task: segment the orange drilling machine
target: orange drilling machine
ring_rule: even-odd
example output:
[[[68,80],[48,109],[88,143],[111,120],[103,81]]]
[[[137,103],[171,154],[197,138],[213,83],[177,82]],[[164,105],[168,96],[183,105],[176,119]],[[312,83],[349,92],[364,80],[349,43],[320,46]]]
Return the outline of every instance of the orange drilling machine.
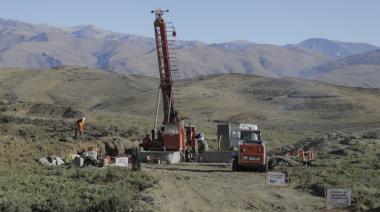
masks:
[[[182,151],[187,159],[188,151],[188,146],[194,146],[195,140],[195,128],[186,125],[184,120],[176,109],[176,101],[175,101],[173,76],[178,72],[176,63],[175,44],[176,31],[171,22],[165,22],[163,15],[170,11],[158,9],[151,12],[155,14],[154,27],[158,64],[160,83],[158,94],[155,119],[154,128],[152,131],[152,141],[148,150],[180,151]],[[162,99],[162,105],[164,116],[161,125],[158,130],[157,122],[160,103],[160,99]]]

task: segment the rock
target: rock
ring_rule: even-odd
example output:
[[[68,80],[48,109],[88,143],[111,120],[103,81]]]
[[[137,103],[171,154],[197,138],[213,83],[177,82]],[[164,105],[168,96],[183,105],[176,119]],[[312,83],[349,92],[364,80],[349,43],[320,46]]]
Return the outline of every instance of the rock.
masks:
[[[44,158],[40,158],[39,161],[41,165],[47,166],[51,166],[54,164],[50,163],[52,162],[48,160],[47,157],[42,157]]]
[[[57,166],[65,164],[65,163],[62,158],[58,157],[56,157],[56,164]]]
[[[75,158],[73,162],[73,164],[77,167],[83,167],[84,163],[84,158],[78,156],[76,157]]]
[[[59,157],[55,156],[47,156],[49,157],[44,157],[39,159],[40,164],[46,166],[59,166],[65,164],[63,160]]]
[[[105,146],[106,154],[108,155],[115,156],[126,153],[125,152],[125,148],[123,142],[113,140],[115,141],[106,141],[104,142]]]

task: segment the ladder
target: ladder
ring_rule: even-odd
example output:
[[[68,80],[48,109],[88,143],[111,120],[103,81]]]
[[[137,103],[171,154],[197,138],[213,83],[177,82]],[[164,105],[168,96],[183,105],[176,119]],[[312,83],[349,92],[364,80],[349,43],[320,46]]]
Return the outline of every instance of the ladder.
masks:
[[[165,12],[168,12],[168,10],[158,10],[154,11],[151,11],[156,13],[155,30],[156,45],[160,78],[162,93],[165,120],[167,120],[171,113],[175,111],[181,114],[183,112],[182,103],[182,96],[179,87],[176,87],[175,84],[180,78],[177,61],[176,46],[176,32],[172,22],[165,22],[162,17]]]

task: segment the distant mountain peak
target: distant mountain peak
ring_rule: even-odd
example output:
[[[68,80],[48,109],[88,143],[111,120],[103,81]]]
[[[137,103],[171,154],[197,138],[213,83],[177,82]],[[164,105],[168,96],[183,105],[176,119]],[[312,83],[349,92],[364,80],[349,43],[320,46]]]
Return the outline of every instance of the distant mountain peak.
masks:
[[[88,24],[63,28],[56,27],[44,24],[31,24],[20,21],[0,19],[0,67],[24,67],[36,69],[44,69],[55,68],[67,65],[95,67],[127,74],[137,74],[153,76],[157,76],[157,58],[154,38],[130,34],[117,33]],[[310,38],[298,44],[283,46],[264,44],[257,44],[244,40],[239,40],[228,42],[211,44],[195,40],[191,41],[177,40],[176,45],[176,62],[179,72],[179,77],[190,77],[220,73],[237,73],[252,74],[271,77],[301,77],[300,70],[309,70],[315,67],[322,67],[315,72],[330,74],[329,70],[340,68],[350,71],[354,75],[354,68],[367,66],[366,70],[376,71],[380,61],[380,50],[368,54],[364,53],[378,48],[369,44],[361,43],[351,43],[334,41],[322,38]],[[333,63],[332,59],[339,59],[345,55],[357,54],[358,52],[364,54],[360,57],[348,58],[337,63]],[[377,75],[371,75],[374,81]]]
[[[357,54],[359,54],[371,51],[380,48],[373,45],[366,43],[341,42],[327,39],[323,38],[311,38],[306,40],[305,40],[300,43],[294,46],[299,46],[313,51],[322,54],[332,57],[339,58],[341,58]]]
[[[103,39],[112,40],[117,39],[122,37],[120,33],[113,32],[99,28],[93,25],[87,24],[85,25],[81,25],[68,28],[68,29],[71,33],[70,34],[75,37],[77,38],[86,39],[95,39],[99,40]]]
[[[329,62],[320,66],[314,67],[311,69],[303,71],[300,72],[300,76],[307,77],[328,73],[332,71],[337,70],[339,69],[344,70],[344,68],[349,66],[368,65],[380,65],[380,49],[377,49],[372,51],[360,54],[350,56],[340,59]]]
[[[0,18],[0,27],[7,27],[11,28],[22,27],[31,27],[32,25],[25,22],[20,21],[11,19],[4,19]]]
[[[221,43],[213,44],[211,44],[218,47],[222,47],[231,50],[241,50],[245,48],[254,44],[254,43],[251,42],[246,40],[236,40],[234,41]]]

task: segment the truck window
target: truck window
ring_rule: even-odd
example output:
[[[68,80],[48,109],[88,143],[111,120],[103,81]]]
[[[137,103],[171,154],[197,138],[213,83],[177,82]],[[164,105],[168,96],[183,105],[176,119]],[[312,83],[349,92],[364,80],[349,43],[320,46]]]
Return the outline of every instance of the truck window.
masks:
[[[246,131],[242,131],[241,134],[241,139],[243,142],[244,143],[257,143],[258,141],[258,135],[254,132]]]

